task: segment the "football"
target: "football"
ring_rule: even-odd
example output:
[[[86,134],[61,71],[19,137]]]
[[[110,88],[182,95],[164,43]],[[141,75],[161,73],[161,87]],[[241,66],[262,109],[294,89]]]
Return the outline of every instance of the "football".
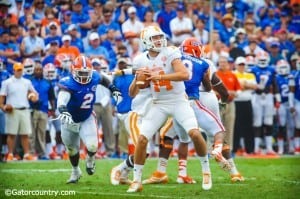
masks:
[[[138,75],[137,73],[136,80],[136,85],[141,89],[142,89],[146,88],[150,86],[150,80],[147,80],[147,79],[149,76],[145,74],[141,73],[139,73]]]
[[[11,113],[13,111],[13,107],[9,104],[6,104],[4,107],[4,111],[7,113]]]

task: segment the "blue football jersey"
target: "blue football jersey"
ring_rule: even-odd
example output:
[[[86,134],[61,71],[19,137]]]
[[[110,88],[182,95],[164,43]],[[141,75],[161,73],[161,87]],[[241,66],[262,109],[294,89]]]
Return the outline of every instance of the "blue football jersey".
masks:
[[[101,79],[100,75],[96,72],[94,71],[92,75],[92,77],[91,81],[87,84],[81,84],[77,82],[73,79],[71,75],[68,76],[60,80],[58,85],[59,87],[68,91],[71,93],[71,97],[69,102],[67,106],[68,111],[72,116],[73,121],[77,123],[80,122],[85,121],[91,114],[93,110],[93,106],[95,102],[95,96],[96,88],[99,83]]]
[[[295,79],[295,99],[296,99],[300,101],[300,71],[299,71],[296,70],[292,71],[292,73]]]
[[[3,70],[1,71],[0,72],[0,87],[1,89],[2,82],[10,77],[10,73],[8,71],[4,70]]]
[[[288,83],[289,85],[289,80],[288,76],[278,75],[276,75],[276,80],[279,90],[279,91],[281,98],[281,103],[284,103],[288,101],[289,86]]]
[[[190,74],[190,80],[184,82],[185,84],[186,92],[189,98],[198,99],[199,99],[199,87],[203,79],[204,74],[206,73],[209,67],[209,64],[205,61],[204,60],[195,58],[188,55],[183,54],[182,59],[183,64],[186,66]]]
[[[271,85],[276,73],[274,68],[269,66],[264,68],[262,68],[257,66],[253,66],[249,71],[249,72],[254,74],[256,78],[257,83],[260,84],[262,80],[263,81],[264,81],[265,88],[270,88]]]

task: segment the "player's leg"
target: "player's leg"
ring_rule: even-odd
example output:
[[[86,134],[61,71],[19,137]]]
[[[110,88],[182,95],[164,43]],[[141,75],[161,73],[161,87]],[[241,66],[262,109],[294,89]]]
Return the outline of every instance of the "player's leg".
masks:
[[[295,128],[294,143],[295,149],[295,154],[298,155],[300,154],[300,101],[296,99],[295,100],[295,115],[294,113]]]
[[[266,94],[266,99],[265,108],[263,113],[264,115],[264,119],[263,123],[265,126],[265,134],[266,150],[266,154],[269,155],[275,155],[276,153],[276,151],[275,153],[272,146],[273,144],[273,135],[272,137],[273,131],[273,123],[274,109],[274,104],[269,102],[273,102],[273,94]]]
[[[80,139],[79,132],[71,132],[73,131],[69,130],[68,125],[64,124],[62,124],[61,127],[61,137],[63,142],[66,147],[69,157],[70,162],[72,166],[72,170],[71,175],[67,182],[68,183],[77,183],[80,178],[82,174],[82,173],[79,166],[79,155],[80,143]]]
[[[279,121],[276,122],[279,122],[278,133],[277,138],[278,150],[278,154],[281,155],[284,153],[284,140],[286,136],[286,132],[287,128],[286,128],[288,105],[286,104],[281,104],[281,106],[279,107],[277,115],[274,117],[278,118]]]
[[[252,101],[253,111],[253,122],[254,140],[254,154],[258,154],[257,155],[261,154],[261,148],[260,148],[262,132],[263,114],[263,109],[261,95],[255,94]]]
[[[151,108],[146,114],[143,118],[142,124],[141,127],[141,134],[139,135],[135,150],[134,157],[134,164],[133,175],[134,177],[133,182],[127,191],[128,192],[137,192],[142,190],[142,184],[141,180],[142,176],[142,171],[145,163],[146,155],[146,150],[149,138],[150,140],[156,131],[157,132],[159,128],[163,125],[167,118],[166,110],[171,107],[161,107],[161,105],[155,104],[153,104]]]
[[[98,138],[97,125],[96,118],[94,114],[91,114],[89,118],[82,122],[81,123],[80,133],[79,134],[83,142],[86,147],[87,151],[86,162],[86,171],[89,175],[93,175],[95,171],[95,155],[97,151],[98,147]]]

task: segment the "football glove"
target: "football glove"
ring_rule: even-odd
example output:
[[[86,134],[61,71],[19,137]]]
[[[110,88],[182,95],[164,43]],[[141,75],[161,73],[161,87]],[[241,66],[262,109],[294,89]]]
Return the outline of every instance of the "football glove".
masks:
[[[68,112],[66,107],[64,106],[59,107],[58,109],[60,113],[58,117],[58,119],[60,119],[63,124],[70,124],[74,123],[74,122],[70,113]]]
[[[112,97],[113,97],[116,103],[117,106],[123,99],[122,95],[118,88],[113,85],[112,84],[109,88],[112,93]]]

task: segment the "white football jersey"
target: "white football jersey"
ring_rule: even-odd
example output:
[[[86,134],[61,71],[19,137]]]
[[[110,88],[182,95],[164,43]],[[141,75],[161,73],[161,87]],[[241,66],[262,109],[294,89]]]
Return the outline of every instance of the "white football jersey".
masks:
[[[133,98],[131,106],[132,111],[136,112],[138,115],[143,116],[147,111],[149,107],[152,100],[152,97],[150,88],[146,88],[144,89],[140,89],[138,94]]]
[[[133,64],[134,62],[133,69],[137,69],[146,67],[154,72],[161,75],[165,74],[174,73],[174,71],[171,62],[176,59],[181,59],[181,54],[178,48],[174,47],[166,47],[154,58],[148,56],[148,50],[139,55],[134,59]],[[151,92],[154,100],[165,100],[176,99],[177,97],[181,97],[185,95],[185,88],[184,83],[185,82],[181,81],[158,80],[150,83],[151,88]]]

